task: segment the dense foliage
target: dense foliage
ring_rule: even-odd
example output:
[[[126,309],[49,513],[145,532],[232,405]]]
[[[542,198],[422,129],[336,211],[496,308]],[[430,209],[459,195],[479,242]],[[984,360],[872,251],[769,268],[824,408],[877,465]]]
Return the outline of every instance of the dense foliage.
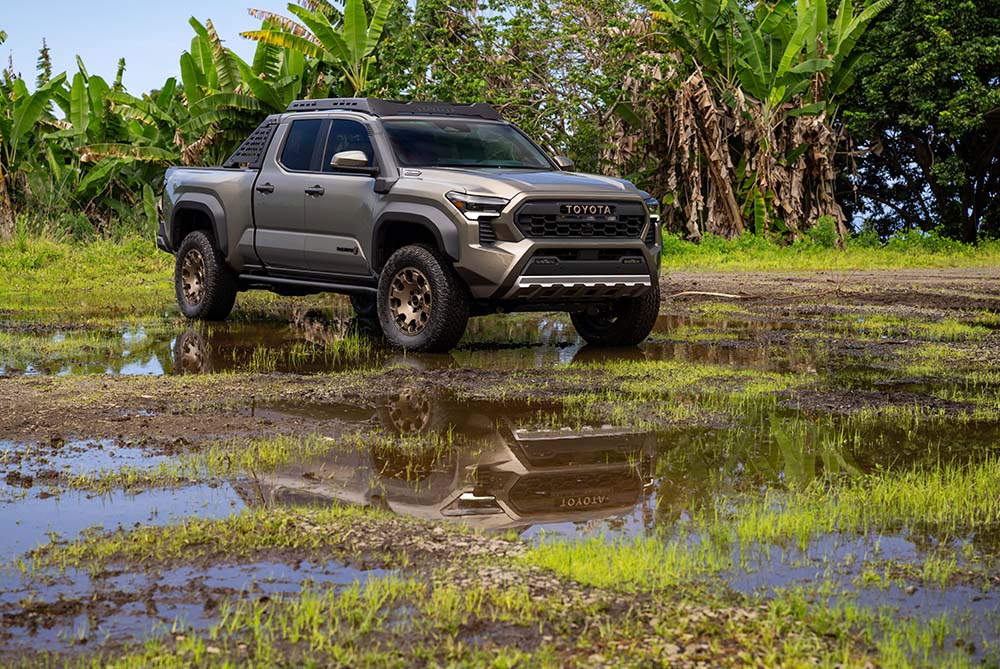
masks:
[[[257,42],[255,56],[247,63],[222,44],[211,21],[191,20],[193,42],[179,58],[180,77],[138,97],[120,84],[124,62],[112,82],[88,73],[81,61],[76,73],[52,75],[46,48],[41,53],[34,87],[9,68],[0,78],[0,236],[12,234],[15,220],[53,220],[79,237],[121,228],[121,221],[151,220],[166,164],[218,164],[266,114],[280,111],[296,98],[365,95],[403,99],[487,100],[554,152],[569,154],[582,170],[626,175],[664,200],[669,227],[693,240],[709,234],[730,238],[748,231],[786,241],[809,238],[823,230],[842,243],[852,218],[867,217],[882,235],[911,225],[969,237],[996,227],[999,47],[997,8],[946,0],[935,15],[928,0],[875,0],[857,8],[848,0],[828,6],[825,0],[782,0],[772,3],[725,0],[420,0],[413,4],[392,0],[301,0],[284,15],[250,9],[262,26],[243,35]]]
[[[950,235],[973,243],[978,233],[1000,237],[1000,0],[895,0],[859,44],[867,56],[858,69],[858,84],[849,95],[845,117],[854,138],[853,152],[859,213],[868,217],[883,235],[899,227],[942,228]]]

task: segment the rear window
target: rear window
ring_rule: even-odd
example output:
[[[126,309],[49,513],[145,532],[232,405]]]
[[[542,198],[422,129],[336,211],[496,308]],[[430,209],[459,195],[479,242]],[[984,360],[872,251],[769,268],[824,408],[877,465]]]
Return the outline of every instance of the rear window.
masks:
[[[281,163],[285,168],[295,171],[308,171],[312,169],[313,156],[323,121],[319,119],[293,121],[281,155]]]

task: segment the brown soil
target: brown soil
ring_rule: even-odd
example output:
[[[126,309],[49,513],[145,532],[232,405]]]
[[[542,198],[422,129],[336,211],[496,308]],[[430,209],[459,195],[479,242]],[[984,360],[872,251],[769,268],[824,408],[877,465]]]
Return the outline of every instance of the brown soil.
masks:
[[[903,312],[913,310],[919,314],[930,310],[954,311],[971,310],[1000,310],[1000,268],[967,269],[789,272],[668,272],[660,284],[667,307],[714,299],[706,296],[670,296],[687,291],[717,292],[742,295],[741,304],[776,309],[793,305],[811,304],[894,307]]]

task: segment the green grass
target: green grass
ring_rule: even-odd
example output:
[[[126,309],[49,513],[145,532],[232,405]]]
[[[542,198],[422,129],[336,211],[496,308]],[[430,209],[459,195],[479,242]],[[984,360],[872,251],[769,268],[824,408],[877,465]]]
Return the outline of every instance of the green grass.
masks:
[[[455,446],[456,434],[450,430],[443,433],[400,435],[373,429],[341,434],[335,437],[314,434],[305,436],[281,434],[256,438],[237,438],[209,443],[191,452],[180,453],[151,467],[121,466],[89,472],[80,472],[66,476],[65,485],[71,488],[105,493],[111,490],[178,486],[211,479],[253,478],[289,465],[313,465],[315,480],[320,481],[327,477],[321,456],[362,451],[375,453],[404,468],[400,471],[383,471],[378,474],[414,482],[427,473],[424,468],[437,464]],[[464,448],[474,452],[475,444],[463,444]]]
[[[887,669],[968,669],[975,666],[996,666],[988,663],[984,665],[973,660],[958,641],[962,638],[965,625],[952,614],[944,613],[925,620],[902,618],[898,610],[892,607],[874,609],[861,606],[851,597],[837,597],[832,603],[828,603],[829,597],[837,594],[834,587],[821,584],[817,593],[813,588],[792,588],[781,591],[769,605],[780,617],[801,620],[809,620],[811,628],[819,634],[834,638],[854,638],[859,645],[874,648],[878,666]],[[984,650],[996,652],[995,646]]]
[[[84,322],[92,320],[116,323],[133,322],[141,316],[161,311],[172,299],[172,257],[156,250],[151,240],[134,238],[115,243],[104,239],[80,245],[39,238],[20,238],[11,243],[0,245],[0,303],[19,318],[36,322]]]
[[[993,330],[978,322],[967,322],[954,318],[943,318],[931,321],[911,318],[905,318],[877,313],[863,313],[833,317],[834,322],[843,323],[846,329],[869,334],[879,337],[904,337],[909,336],[930,341],[954,341],[979,340],[990,334]]]
[[[1000,242],[986,241],[974,246],[943,238],[935,233],[908,232],[892,238],[884,245],[867,235],[849,239],[844,249],[829,248],[809,239],[790,246],[782,246],[765,238],[749,235],[730,241],[709,235],[699,245],[672,235],[665,235],[663,252],[664,270],[668,273],[673,270],[773,271],[915,269],[961,267],[995,267],[1000,265]]]
[[[266,550],[315,550],[343,546],[345,537],[367,521],[388,518],[384,513],[355,506],[332,506],[298,511],[279,508],[250,509],[222,520],[189,518],[178,524],[167,526],[138,526],[127,531],[90,535],[66,544],[56,543],[41,545],[21,566],[34,570],[49,568],[82,568],[97,572],[111,564],[128,564],[141,567],[154,566],[206,557],[227,561],[251,558]],[[330,550],[327,557],[337,557]]]
[[[732,566],[730,551],[726,546],[714,541],[701,541],[684,536],[667,540],[657,537],[646,537],[609,541],[602,537],[573,541],[543,539],[539,544],[531,549],[524,559],[526,564],[551,570],[579,582],[598,587],[628,591],[661,592],[697,578],[718,573]]]
[[[585,370],[593,374],[599,372],[606,376],[597,384],[600,390],[566,393],[562,398],[566,417],[582,420],[609,420],[616,424],[651,429],[684,423],[696,423],[742,415],[752,406],[774,404],[774,393],[804,386],[814,382],[813,378],[799,374],[784,374],[737,368],[731,366],[670,360],[655,361],[614,361],[574,366],[573,370]]]
[[[51,238],[22,235],[0,245],[0,315],[5,311],[18,320],[31,323],[50,324],[72,323],[78,326],[115,326],[138,323],[151,318],[162,319],[165,311],[173,309],[174,300],[173,275],[174,257],[157,249],[152,239],[129,237],[114,241],[103,238],[84,243],[75,243]],[[269,293],[257,291],[240,296],[239,310],[256,315],[269,312],[269,305],[277,299]]]
[[[739,505],[731,515],[735,536],[742,546],[793,541],[803,549],[818,535],[834,532],[886,532],[900,527],[936,532],[946,537],[960,535],[1000,524],[1000,498],[995,494],[1000,488],[1000,457],[988,457],[982,461],[963,465],[947,464],[935,468],[859,476],[833,486],[819,479],[802,490],[782,491],[772,489]]]
[[[467,558],[469,535],[451,529],[439,537],[465,537],[447,569],[401,574],[335,589],[306,586],[296,594],[223,599],[209,631],[191,632],[178,622],[170,639],[156,639],[107,655],[33,658],[31,666],[109,667],[256,666],[329,666],[408,667],[418,664],[457,667],[548,667],[593,666],[598,655],[617,666],[640,667],[672,664],[681,655],[686,663],[693,655],[707,666],[863,667],[869,661],[848,636],[835,642],[815,636],[802,619],[779,617],[766,607],[746,608],[739,598],[699,588],[656,593],[654,597],[620,598],[615,590],[591,590],[570,582],[555,582],[547,575],[503,557]],[[66,544],[53,544],[36,552],[34,568],[85,568],[97,573],[114,564],[136,572],[213,558],[231,562],[253,562],[263,553],[273,560],[281,549],[294,549],[311,561],[341,558],[350,552],[350,538],[398,537],[401,528],[408,528],[410,547],[425,543],[427,529],[377,513],[345,509],[273,510],[247,512],[222,521],[193,520],[169,527],[135,529],[91,536]]]
[[[692,514],[691,522],[678,528],[676,536],[663,538],[639,538],[609,542],[599,538],[579,542],[543,541],[523,558],[530,564],[541,566],[578,581],[601,587],[660,591],[696,577],[713,574],[733,567],[732,548],[752,549],[772,545],[797,545],[803,552],[815,538],[832,533],[893,533],[905,529],[936,533],[943,539],[994,527],[1000,522],[1000,457],[991,457],[982,462],[965,465],[945,465],[932,469],[857,476],[834,484],[820,479],[801,489],[788,490],[772,489],[745,500],[720,499],[716,507]],[[923,577],[930,582],[947,581],[955,567],[944,558],[928,561]]]

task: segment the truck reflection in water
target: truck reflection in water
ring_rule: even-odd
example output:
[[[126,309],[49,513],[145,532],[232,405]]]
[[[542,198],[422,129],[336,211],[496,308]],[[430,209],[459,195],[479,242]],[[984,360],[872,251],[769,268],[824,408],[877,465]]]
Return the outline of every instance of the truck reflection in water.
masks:
[[[397,438],[362,440],[376,445],[348,448],[261,476],[240,491],[251,504],[288,505],[343,503],[371,506],[425,519],[460,521],[483,529],[520,528],[543,523],[591,521],[628,514],[650,497],[656,441],[652,433],[624,427],[601,426],[520,428],[529,413],[537,413],[537,407],[451,401],[427,395],[418,389],[406,389],[398,400],[378,409],[373,419]]]

